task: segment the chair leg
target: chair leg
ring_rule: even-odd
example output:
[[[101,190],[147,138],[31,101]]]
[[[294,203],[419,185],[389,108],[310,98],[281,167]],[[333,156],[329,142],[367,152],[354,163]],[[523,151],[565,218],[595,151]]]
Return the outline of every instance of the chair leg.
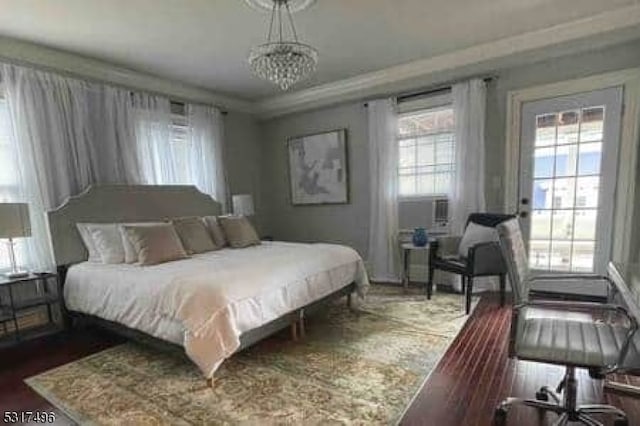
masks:
[[[499,276],[500,290],[500,302],[502,308],[505,305],[506,293],[506,277],[503,273]]]
[[[429,266],[428,271],[427,293],[427,299],[430,300],[432,295],[433,285],[433,281],[435,269],[433,267]]]
[[[470,312],[471,304],[472,293],[473,289],[473,277],[469,276],[471,277],[467,277],[466,292],[466,305],[465,309],[467,316]]]

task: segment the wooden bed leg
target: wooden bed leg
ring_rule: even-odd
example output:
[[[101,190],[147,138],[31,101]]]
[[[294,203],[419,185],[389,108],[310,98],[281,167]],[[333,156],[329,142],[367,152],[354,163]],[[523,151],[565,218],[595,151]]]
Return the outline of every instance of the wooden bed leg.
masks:
[[[353,308],[352,299],[352,293],[348,293],[347,296],[347,306],[350,310],[351,309]]]
[[[291,338],[293,341],[297,341],[298,339],[298,322],[299,321],[295,320],[291,322]]]
[[[298,321],[299,331],[300,338],[304,339],[306,336],[305,324],[304,309],[300,309]]]
[[[213,389],[213,388],[215,384],[215,378],[213,377],[206,379],[207,387]]]

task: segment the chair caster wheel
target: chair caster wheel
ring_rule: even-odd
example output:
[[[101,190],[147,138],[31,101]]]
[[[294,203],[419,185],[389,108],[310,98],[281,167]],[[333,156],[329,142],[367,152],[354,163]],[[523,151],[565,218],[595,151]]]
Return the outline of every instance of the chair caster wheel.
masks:
[[[506,424],[507,412],[504,408],[497,408],[494,413],[494,425],[497,426],[505,426]]]
[[[549,400],[549,396],[546,392],[539,390],[541,391],[537,391],[535,395],[536,400],[543,401],[547,401]]]
[[[628,419],[624,418],[619,418],[615,420],[614,421],[614,426],[628,426]]]

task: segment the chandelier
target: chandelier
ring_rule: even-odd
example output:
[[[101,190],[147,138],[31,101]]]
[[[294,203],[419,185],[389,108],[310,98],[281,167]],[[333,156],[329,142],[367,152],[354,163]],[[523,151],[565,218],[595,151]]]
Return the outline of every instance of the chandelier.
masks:
[[[295,84],[309,77],[316,69],[318,58],[318,53],[313,47],[299,42],[292,17],[292,8],[290,2],[294,3],[294,10],[299,10],[314,2],[310,0],[245,0],[251,4],[263,8],[269,3],[271,7],[271,17],[267,42],[253,48],[249,54],[248,61],[253,73],[259,77],[278,85],[281,89],[286,91]],[[284,21],[287,17],[293,39],[286,40],[284,36]],[[274,32],[274,25],[277,30],[277,36]]]

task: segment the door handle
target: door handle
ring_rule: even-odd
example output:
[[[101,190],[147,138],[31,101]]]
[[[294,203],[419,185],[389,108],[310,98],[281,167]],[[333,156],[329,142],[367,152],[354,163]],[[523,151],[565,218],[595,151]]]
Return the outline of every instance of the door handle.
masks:
[[[524,205],[528,205],[529,203],[529,199],[527,198],[522,198],[521,200],[521,204]]]
[[[523,218],[527,218],[528,216],[528,212],[524,211],[521,211],[519,214],[520,217]]]

